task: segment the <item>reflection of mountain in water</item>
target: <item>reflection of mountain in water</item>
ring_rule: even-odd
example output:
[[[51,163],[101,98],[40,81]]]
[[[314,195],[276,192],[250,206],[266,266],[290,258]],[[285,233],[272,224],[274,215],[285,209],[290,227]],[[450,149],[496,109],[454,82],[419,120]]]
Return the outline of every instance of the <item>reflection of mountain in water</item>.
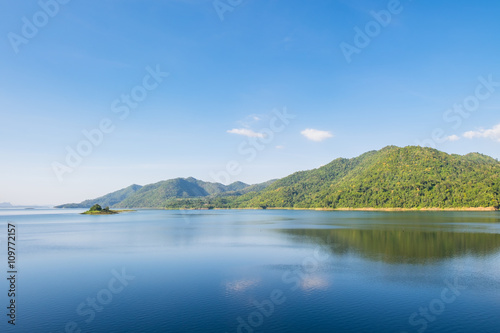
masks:
[[[469,255],[480,256],[496,253],[500,248],[500,234],[475,232],[473,233],[437,230],[433,231],[426,230],[380,229],[290,229],[279,231],[287,234],[304,238],[308,242],[313,242],[323,245],[335,253],[340,254],[350,252],[356,252],[371,260],[380,260],[391,263],[419,263]]]

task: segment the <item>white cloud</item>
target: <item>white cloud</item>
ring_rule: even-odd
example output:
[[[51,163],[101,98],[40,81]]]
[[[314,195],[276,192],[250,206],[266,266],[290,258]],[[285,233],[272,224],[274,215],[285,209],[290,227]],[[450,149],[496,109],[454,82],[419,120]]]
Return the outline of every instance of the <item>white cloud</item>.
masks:
[[[285,147],[281,145],[279,145],[274,148],[278,149],[284,149]]]
[[[445,138],[447,140],[445,141],[450,141],[452,142],[460,140],[460,137],[456,135],[453,135],[449,136]]]
[[[499,124],[490,129],[480,129],[476,131],[471,131],[465,132],[463,136],[466,138],[470,139],[479,138],[485,138],[500,142],[500,124]]]
[[[328,131],[324,131],[313,129],[306,129],[302,131],[300,133],[308,139],[313,141],[320,142],[329,138],[330,138],[334,137],[332,133]]]
[[[235,129],[229,130],[226,132],[233,134],[241,135],[249,137],[255,137],[264,138],[264,134],[253,131],[253,130],[241,128],[242,129]]]

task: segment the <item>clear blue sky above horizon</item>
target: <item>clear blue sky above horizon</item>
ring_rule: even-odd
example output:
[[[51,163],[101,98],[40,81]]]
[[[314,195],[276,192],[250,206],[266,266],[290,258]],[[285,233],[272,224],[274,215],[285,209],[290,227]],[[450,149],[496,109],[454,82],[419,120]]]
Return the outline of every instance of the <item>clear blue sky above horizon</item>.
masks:
[[[45,21],[39,2],[31,0],[16,2],[0,0],[0,53],[1,179],[0,200],[18,204],[59,204],[93,198],[135,183],[142,185],[171,178],[192,176],[206,181],[216,181],[210,174],[224,171],[229,161],[238,161],[241,171],[229,180],[256,183],[285,176],[296,171],[315,168],[339,157],[353,157],[367,151],[390,145],[430,144],[443,151],[461,154],[477,151],[500,159],[500,91],[499,44],[498,40],[500,3],[492,1],[473,2],[467,1],[440,2],[420,0],[402,1],[385,26],[375,22],[371,12],[391,9],[392,1],[273,0],[267,1],[244,0],[221,17],[210,0],[138,1],[134,0],[72,1],[62,5]],[[85,138],[81,131],[96,129],[104,118],[110,119],[114,127],[81,163],[59,180],[53,169],[54,161],[64,165],[68,147],[75,149]],[[169,73],[125,119],[113,111],[112,103],[142,84],[147,67]],[[270,127],[273,111],[284,109],[295,116],[285,128],[271,138],[263,129]],[[251,160],[237,148],[249,140],[265,140],[264,148]],[[374,26],[368,45],[356,44],[357,28],[364,30]],[[26,21],[39,20],[36,35],[27,35]],[[342,47],[348,44],[358,49],[347,62]],[[472,111],[452,109],[465,102]],[[25,40],[21,43],[12,42],[14,35]],[[495,82],[486,87],[483,80]]]

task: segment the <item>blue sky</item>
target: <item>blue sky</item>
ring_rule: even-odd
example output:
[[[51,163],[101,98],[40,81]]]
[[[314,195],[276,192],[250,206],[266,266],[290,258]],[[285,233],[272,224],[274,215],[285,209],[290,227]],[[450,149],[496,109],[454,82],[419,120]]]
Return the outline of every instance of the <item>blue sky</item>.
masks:
[[[217,11],[212,0],[177,0],[157,1],[119,0],[63,1],[49,0],[16,2],[0,0],[0,36],[0,109],[1,129],[0,200],[20,204],[57,204],[83,201],[136,183],[142,185],[166,179],[191,176],[207,181],[224,180],[254,183],[285,176],[295,171],[316,168],[338,157],[353,157],[367,151],[390,145],[428,144],[446,152],[463,154],[477,151],[500,159],[500,78],[498,37],[500,4],[490,1],[475,3],[468,1],[441,2],[420,0],[407,1],[289,0],[244,0],[232,7],[227,0],[219,0]],[[74,150],[86,139],[82,132],[98,129],[103,118],[112,127],[74,168],[66,163],[67,147]],[[140,100],[123,120],[115,107],[123,105],[121,96],[133,93]],[[268,133],[276,111],[295,116],[277,131]],[[254,154],[242,153],[241,146],[250,147],[255,141],[260,149]],[[155,82],[148,71],[168,73]],[[346,45],[357,52],[345,56]],[[144,79],[151,90],[144,90]]]

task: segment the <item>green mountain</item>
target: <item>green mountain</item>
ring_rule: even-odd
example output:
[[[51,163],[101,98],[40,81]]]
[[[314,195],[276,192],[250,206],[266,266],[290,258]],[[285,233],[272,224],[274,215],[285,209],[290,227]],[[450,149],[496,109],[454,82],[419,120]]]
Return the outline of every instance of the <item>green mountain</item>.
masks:
[[[230,191],[216,195],[217,197],[224,196],[239,196],[248,193],[253,192],[257,192],[263,190],[268,187],[276,181],[278,180],[274,179],[262,183],[250,185],[240,189]]]
[[[180,200],[169,203],[168,208],[284,208],[430,208],[465,208],[498,207],[500,200],[500,163],[493,158],[476,153],[469,154],[464,156],[447,154],[431,148],[390,146],[378,151],[372,151],[351,159],[339,158],[324,166],[314,170],[298,172],[274,182],[265,189],[237,196],[214,197]]]
[[[168,205],[169,201],[182,198],[198,198],[229,194],[233,196],[264,188],[272,182],[254,185],[249,185],[242,182],[235,182],[227,186],[219,183],[213,183],[201,181],[191,177],[189,178],[177,178],[143,186],[133,185],[126,188],[95,199],[87,200],[80,203],[66,204],[55,207],[58,208],[88,208],[96,204],[117,208],[163,208]]]
[[[482,154],[450,155],[431,148],[411,147],[402,148],[390,146],[378,151],[372,151],[352,159],[338,159],[318,169],[296,173],[277,181],[256,195],[247,195],[239,206],[244,207],[331,208],[448,208],[471,207],[498,207],[500,200],[500,162]]]
[[[237,189],[241,189],[250,186],[240,182],[231,184],[227,186],[219,183],[213,183],[201,181],[191,177],[189,178],[180,178],[163,181],[157,183],[144,186],[132,196],[115,205],[115,207],[124,208],[163,208],[168,200],[174,198],[187,198],[206,197],[212,195],[220,194]]]
[[[191,178],[178,178],[136,188],[111,203],[105,199],[118,198],[120,191],[92,200],[88,200],[75,205],[89,207],[95,203],[105,206],[125,208],[162,208],[173,209],[196,208],[329,208],[333,209],[352,208],[462,208],[500,207],[500,162],[490,157],[476,153],[465,155],[452,155],[430,148],[389,146],[377,151],[371,151],[352,159],[339,158],[317,169],[297,172],[284,178],[250,186],[241,182],[237,182],[227,186],[222,184],[205,182]],[[58,207],[71,207],[66,204]]]
[[[55,208],[89,208],[96,204],[98,204],[104,207],[108,206],[111,207],[119,203],[135,193],[143,187],[135,184],[120,190],[116,191],[95,199],[86,200],[80,203],[74,203],[55,206]]]
[[[239,181],[238,181],[226,186],[226,191],[233,192],[244,191],[248,192],[248,189],[251,188],[255,188],[255,186],[258,186],[263,184],[249,185]]]

